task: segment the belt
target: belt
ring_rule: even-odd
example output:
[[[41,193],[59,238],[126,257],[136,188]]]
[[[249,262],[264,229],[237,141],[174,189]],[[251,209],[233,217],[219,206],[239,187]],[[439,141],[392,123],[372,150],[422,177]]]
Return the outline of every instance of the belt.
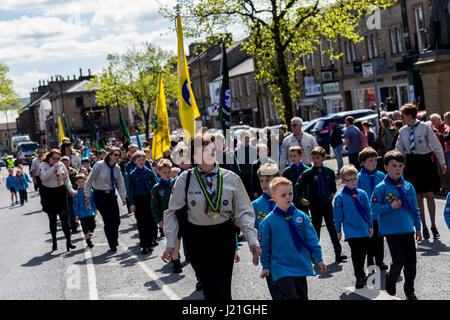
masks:
[[[94,189],[94,192],[97,192],[105,194],[109,194],[113,193],[114,195],[114,190],[98,190]]]

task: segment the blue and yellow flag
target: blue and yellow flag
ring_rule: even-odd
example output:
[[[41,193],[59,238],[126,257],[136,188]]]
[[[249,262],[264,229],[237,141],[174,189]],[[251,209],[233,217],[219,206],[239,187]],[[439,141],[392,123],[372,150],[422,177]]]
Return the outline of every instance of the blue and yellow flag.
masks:
[[[195,134],[195,119],[201,116],[200,115],[194,96],[191,86],[187,63],[184,48],[183,35],[180,15],[177,17],[177,27],[178,49],[178,60],[177,64],[178,82],[178,104],[181,123],[184,130],[186,141],[189,141],[190,137]]]
[[[169,129],[168,113],[167,108],[164,90],[163,84],[162,77],[160,79],[159,90],[156,103],[156,109],[154,123],[154,133],[152,145],[152,159],[156,161],[157,160],[162,157],[165,151],[170,149],[171,145],[171,139]]]

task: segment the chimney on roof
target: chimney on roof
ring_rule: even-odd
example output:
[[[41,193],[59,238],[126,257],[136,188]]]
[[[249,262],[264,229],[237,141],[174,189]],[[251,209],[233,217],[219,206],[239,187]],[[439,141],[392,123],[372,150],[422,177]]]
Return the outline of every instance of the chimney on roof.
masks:
[[[39,80],[39,86],[41,86],[41,80]]]
[[[82,68],[79,69],[80,73],[80,77],[82,77]]]
[[[70,76],[67,76],[67,80],[70,80]]]
[[[76,80],[76,75],[74,74],[73,76],[73,80]]]
[[[53,82],[53,76],[51,76],[51,80],[49,81]]]
[[[88,75],[91,76],[91,71],[92,70],[88,69]]]

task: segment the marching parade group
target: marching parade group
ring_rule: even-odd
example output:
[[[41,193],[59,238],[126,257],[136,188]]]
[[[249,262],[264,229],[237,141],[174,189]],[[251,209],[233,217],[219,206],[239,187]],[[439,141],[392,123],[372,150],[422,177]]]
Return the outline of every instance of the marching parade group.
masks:
[[[193,267],[197,281],[196,289],[203,291],[206,300],[232,300],[231,283],[234,263],[239,262],[238,243],[244,235],[253,256],[253,263],[262,265],[261,278],[265,278],[273,300],[308,299],[307,276],[315,276],[315,270],[325,273],[328,267],[323,259],[320,236],[323,219],[333,246],[336,262],[341,263],[347,260],[340,243],[345,240],[349,244],[355,279],[355,288],[363,288],[367,281],[365,266],[375,265],[382,270],[387,270],[385,290],[391,295],[396,295],[396,283],[403,269],[404,275],[404,291],[407,299],[416,300],[414,285],[416,274],[416,243],[431,237],[426,224],[423,200],[427,200],[433,238],[439,238],[435,217],[434,193],[440,190],[438,172],[445,176],[450,155],[450,112],[443,117],[448,123],[440,137],[431,125],[416,119],[417,109],[414,105],[404,105],[399,111],[402,125],[398,132],[391,128],[394,121],[381,114],[379,135],[368,144],[366,128],[360,130],[352,117],[347,117],[345,133],[332,120],[331,143],[338,165],[338,173],[325,165],[326,152],[309,133],[302,132],[302,118],[292,118],[290,124],[291,132],[276,137],[278,145],[273,142],[273,134],[266,128],[258,132],[254,140],[246,130],[230,150],[221,131],[202,128],[187,142],[174,142],[161,159],[150,159],[152,141],[144,142],[141,149],[134,143],[126,147],[110,146],[105,149],[75,150],[69,138],[62,140],[60,148],[47,151],[40,146],[30,168],[30,177],[20,168],[10,168],[6,184],[11,193],[11,205],[18,204],[17,191],[22,205],[27,201],[27,192],[32,180],[41,197],[42,210],[48,215],[52,241],[52,250],[57,250],[57,219],[58,215],[66,240],[66,251],[76,248],[71,241],[71,234],[81,226],[88,247],[93,248],[92,235],[96,227],[96,215],[101,215],[110,252],[117,252],[121,219],[118,201],[135,215],[142,254],[150,254],[163,236],[167,240],[162,260],[173,263],[174,273],[181,273],[180,250]],[[450,196],[449,192],[444,214],[446,222],[450,229]],[[384,257],[384,238],[387,242],[391,258],[389,268]],[[342,146],[348,151],[350,165],[342,165]],[[340,193],[336,187],[338,178],[344,186]],[[276,160],[270,155],[280,153]]]

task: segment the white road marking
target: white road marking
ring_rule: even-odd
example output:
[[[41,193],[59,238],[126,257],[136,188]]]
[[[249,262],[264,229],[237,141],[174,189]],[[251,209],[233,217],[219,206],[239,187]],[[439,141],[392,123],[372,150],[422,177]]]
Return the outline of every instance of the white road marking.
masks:
[[[85,244],[84,252],[86,261],[87,273],[88,277],[89,297],[90,300],[98,300],[98,294],[96,282],[96,277],[94,264],[92,258],[91,250]]]
[[[403,300],[399,298],[398,297],[389,295],[386,291],[382,290],[364,288],[360,289],[355,289],[355,287],[347,287],[343,289],[350,292],[351,292],[366,298],[370,300]]]
[[[120,247],[124,250],[124,254],[125,253],[134,259],[138,261],[137,265],[147,274],[164,293],[167,296],[172,300],[181,300],[181,298],[170,289],[167,284],[166,284],[158,278],[157,274],[156,274],[148,268],[144,262],[137,256],[136,255],[127,253],[128,249],[129,248],[121,245]]]

